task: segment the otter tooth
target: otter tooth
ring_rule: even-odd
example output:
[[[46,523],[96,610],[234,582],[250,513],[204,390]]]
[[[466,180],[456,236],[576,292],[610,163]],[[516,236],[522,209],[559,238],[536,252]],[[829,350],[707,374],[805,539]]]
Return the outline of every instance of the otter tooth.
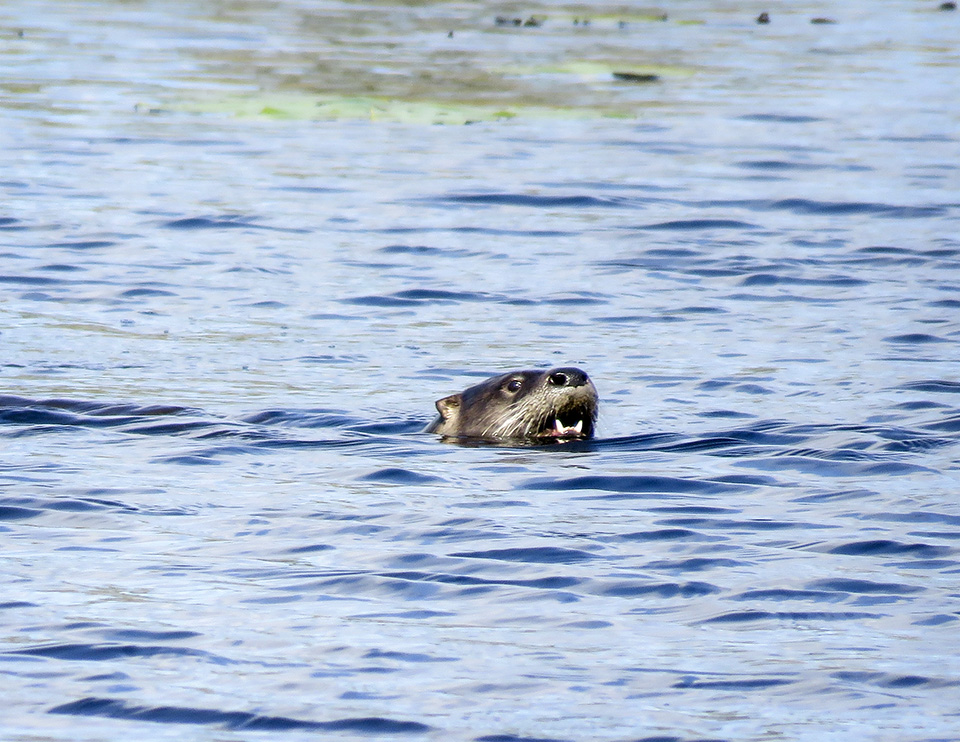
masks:
[[[583,419],[579,420],[575,426],[565,426],[556,418],[554,428],[556,434],[562,436],[573,434],[579,435],[582,434],[583,426]]]

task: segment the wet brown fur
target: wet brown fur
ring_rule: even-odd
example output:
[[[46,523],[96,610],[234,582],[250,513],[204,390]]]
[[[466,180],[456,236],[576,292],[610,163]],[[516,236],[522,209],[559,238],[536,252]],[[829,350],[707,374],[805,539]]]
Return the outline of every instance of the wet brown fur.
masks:
[[[436,405],[439,415],[425,430],[445,437],[490,440],[531,440],[540,442],[593,437],[597,417],[598,397],[593,383],[583,371],[570,367],[545,370],[515,371],[490,378],[459,393],[437,400]],[[574,429],[579,420],[582,426],[579,432]],[[560,422],[559,431],[556,422],[559,416]]]

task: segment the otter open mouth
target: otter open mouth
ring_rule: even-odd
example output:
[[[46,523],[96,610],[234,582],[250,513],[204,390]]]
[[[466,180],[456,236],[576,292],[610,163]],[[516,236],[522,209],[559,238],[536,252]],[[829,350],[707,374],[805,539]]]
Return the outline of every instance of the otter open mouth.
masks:
[[[581,438],[590,437],[592,433],[592,416],[589,409],[579,407],[559,411],[548,419],[540,435],[544,437],[565,438]]]

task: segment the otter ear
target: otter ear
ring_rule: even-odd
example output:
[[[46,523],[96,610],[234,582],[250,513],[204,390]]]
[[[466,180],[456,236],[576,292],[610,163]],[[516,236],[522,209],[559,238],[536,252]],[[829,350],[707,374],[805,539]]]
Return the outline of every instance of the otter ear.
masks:
[[[440,415],[443,420],[448,420],[455,416],[461,404],[461,394],[455,394],[436,401],[436,407]]]

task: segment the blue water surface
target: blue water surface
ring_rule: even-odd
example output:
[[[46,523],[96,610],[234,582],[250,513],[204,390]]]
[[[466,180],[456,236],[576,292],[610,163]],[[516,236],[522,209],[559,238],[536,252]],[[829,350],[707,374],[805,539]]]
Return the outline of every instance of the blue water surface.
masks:
[[[576,26],[551,4],[523,10],[547,18],[540,28],[495,24],[514,5],[242,3],[221,1],[190,9],[179,3],[37,3],[0,8],[0,118],[0,530],[5,578],[0,585],[0,735],[5,740],[212,740],[391,739],[514,742],[596,740],[951,740],[960,738],[960,106],[956,77],[960,15],[920,2],[795,4],[758,26],[759,4],[684,3],[661,20],[608,21],[617,10],[594,3],[575,7]],[[456,446],[422,433],[437,399],[503,370],[565,365],[586,368],[601,394],[597,439],[542,447]],[[419,69],[447,103],[478,68],[505,87],[500,105],[555,100],[572,110],[445,126],[398,117],[240,115],[197,108],[196,99],[294,89],[298,95],[348,89],[332,60],[357,69],[356,85],[408,85]],[[566,61],[630,56],[658,70],[658,80],[635,85]]]

